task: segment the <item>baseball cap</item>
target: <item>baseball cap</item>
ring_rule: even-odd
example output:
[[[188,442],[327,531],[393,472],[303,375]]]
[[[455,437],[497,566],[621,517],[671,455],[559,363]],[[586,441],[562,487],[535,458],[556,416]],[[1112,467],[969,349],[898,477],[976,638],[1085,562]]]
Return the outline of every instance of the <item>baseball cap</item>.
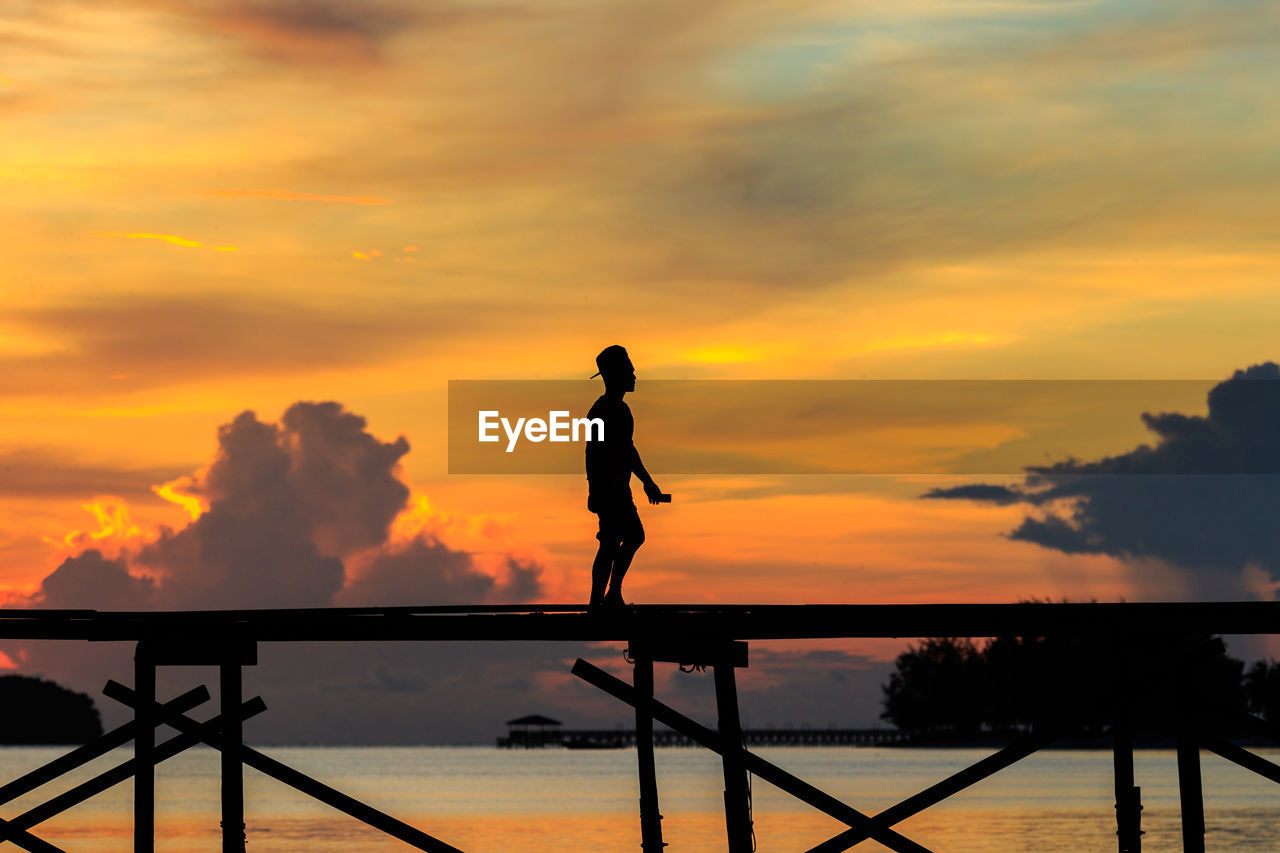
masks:
[[[626,349],[619,345],[612,345],[607,347],[598,354],[595,360],[598,370],[591,378],[598,376],[615,368],[631,364]]]

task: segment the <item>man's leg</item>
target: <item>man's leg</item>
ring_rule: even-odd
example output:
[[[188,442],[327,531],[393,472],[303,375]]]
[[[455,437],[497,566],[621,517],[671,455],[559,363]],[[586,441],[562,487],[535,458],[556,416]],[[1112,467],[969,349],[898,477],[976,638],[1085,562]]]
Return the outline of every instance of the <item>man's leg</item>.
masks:
[[[610,578],[609,589],[604,598],[605,604],[622,606],[623,602],[621,590],[622,582],[635,554],[642,543],[642,539],[638,542],[632,542],[624,541],[617,549],[614,557]]]
[[[597,607],[603,602],[606,588],[618,550],[618,541],[611,537],[599,536],[600,542],[592,567],[592,586],[589,607],[593,608]]]
[[[612,606],[622,606],[624,603],[621,592],[622,582],[635,554],[646,538],[635,507],[631,506],[625,517],[622,539],[615,552],[610,577],[609,588],[604,598],[605,603]]]

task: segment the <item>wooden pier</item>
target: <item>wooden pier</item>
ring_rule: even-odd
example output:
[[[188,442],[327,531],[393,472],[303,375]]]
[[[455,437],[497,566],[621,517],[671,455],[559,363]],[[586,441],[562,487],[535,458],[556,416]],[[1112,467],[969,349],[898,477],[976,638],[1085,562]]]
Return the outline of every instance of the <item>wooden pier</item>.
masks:
[[[546,605],[155,612],[0,610],[0,639],[129,642],[135,646],[134,688],[109,681],[103,693],[135,710],[132,721],[0,788],[0,803],[9,801],[132,741],[135,757],[15,817],[0,821],[0,840],[40,853],[61,849],[31,832],[45,820],[122,781],[134,779],[134,851],[154,851],[154,766],[201,742],[222,752],[222,850],[245,851],[242,769],[245,764],[419,849],[436,853],[460,853],[459,849],[244,745],[242,721],[267,709],[262,697],[242,697],[242,668],[255,665],[260,642],[625,641],[634,670],[631,685],[581,659],[572,673],[633,708],[640,788],[640,847],[648,853],[660,853],[664,846],[653,750],[664,735],[655,723],[722,756],[727,851],[749,853],[753,848],[750,776],[767,781],[849,827],[808,853],[836,853],[870,838],[899,853],[924,853],[928,848],[896,831],[895,825],[1065,736],[1071,731],[1038,731],[875,815],[865,814],[749,751],[759,733],[741,728],[735,670],[748,665],[748,641],[773,639],[1064,636],[1103,638],[1110,649],[1111,672],[1100,674],[1100,687],[1117,697],[1112,728],[1118,852],[1141,851],[1141,792],[1133,771],[1133,732],[1143,724],[1137,709],[1148,707],[1124,689],[1134,674],[1127,652],[1138,638],[1160,638],[1170,658],[1161,667],[1175,678],[1194,669],[1195,637],[1212,634],[1280,634],[1280,601],[1223,603],[832,605],[645,605],[594,615],[577,605]],[[1280,728],[1248,715],[1222,720],[1194,701],[1194,690],[1174,691],[1161,715],[1176,727],[1184,851],[1203,853],[1205,830],[1199,759],[1205,749],[1279,783],[1280,766],[1225,740],[1225,733],[1243,728],[1280,744]],[[653,695],[655,662],[709,668],[715,681],[718,721],[710,728],[666,705]],[[187,715],[210,698],[202,686],[162,703],[155,697],[157,666],[216,666],[220,685],[220,713],[201,722]],[[179,735],[157,744],[155,734],[160,723],[176,729]]]
[[[900,745],[907,740],[901,731],[888,728],[767,728],[742,730],[745,746],[827,747],[832,746],[877,747]],[[564,729],[551,732],[525,734],[517,732],[496,739],[497,748],[523,749],[544,748],[633,748],[638,742],[638,732],[634,729]],[[677,731],[663,728],[652,731],[652,744],[658,748],[700,746],[696,741]]]

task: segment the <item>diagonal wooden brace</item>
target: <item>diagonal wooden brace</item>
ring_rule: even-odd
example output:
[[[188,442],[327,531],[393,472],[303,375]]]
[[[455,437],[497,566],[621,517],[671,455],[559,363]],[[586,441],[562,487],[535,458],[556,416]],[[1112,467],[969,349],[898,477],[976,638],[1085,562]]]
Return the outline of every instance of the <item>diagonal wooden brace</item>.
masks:
[[[0,826],[0,841],[13,841],[17,831],[28,829],[131,777],[136,773],[137,763],[135,759],[131,759],[29,810]],[[216,717],[202,723],[196,723],[193,732],[181,734],[157,746],[153,754],[153,763],[157,764],[172,757],[201,742],[206,738],[216,738],[222,722],[221,717]],[[240,713],[242,718],[251,717],[266,710],[265,703],[258,697],[243,704]]]
[[[134,736],[134,722],[130,721],[113,730],[0,787],[0,805],[23,795],[54,779],[83,765],[132,740]],[[177,697],[163,706],[168,709],[180,712],[190,710],[209,700],[210,696],[206,687],[200,686]]]
[[[241,746],[243,763],[267,775],[414,847],[432,853],[463,853],[460,850],[351,797],[247,746]],[[153,710],[163,722],[182,732],[199,733],[199,739],[212,748],[220,750],[223,744],[215,732],[201,730],[201,724],[182,714],[170,711],[156,703]],[[135,707],[137,700],[134,691],[112,680],[104,689],[104,694],[129,707]]]
[[[1200,745],[1226,759],[1258,774],[1274,782],[1280,783],[1280,766],[1245,749],[1217,737],[1201,735],[1199,739]]]
[[[16,827],[10,828],[8,822],[0,818],[0,832],[4,833],[0,836],[0,840],[9,841],[23,849],[35,853],[66,853],[62,849],[36,836],[25,830]]]
[[[1053,732],[1025,736],[1009,746],[965,769],[879,813],[872,820],[873,825],[893,825],[918,813],[1028,756],[1053,741],[1058,735]],[[838,853],[866,839],[870,835],[861,828],[852,828],[811,849],[806,853]]]
[[[848,805],[749,751],[743,750],[747,770],[815,808],[842,822],[865,830],[866,834],[885,846],[900,853],[928,853],[927,849]],[[722,754],[724,747],[720,735],[656,700],[649,699],[648,708],[653,718],[718,754]],[[635,708],[638,700],[634,688],[582,659],[578,659],[572,669],[573,674]]]

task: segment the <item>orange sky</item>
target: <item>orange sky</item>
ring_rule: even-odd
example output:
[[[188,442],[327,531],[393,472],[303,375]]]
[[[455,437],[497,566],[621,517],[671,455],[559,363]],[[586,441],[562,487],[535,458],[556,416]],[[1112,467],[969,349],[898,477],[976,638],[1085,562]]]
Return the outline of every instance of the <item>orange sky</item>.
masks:
[[[295,400],[334,400],[366,418],[375,437],[410,441],[402,472],[458,546],[538,559],[548,600],[584,599],[594,530],[580,478],[449,477],[444,468],[444,389],[449,378],[582,378],[604,344],[625,343],[644,378],[1215,378],[1276,356],[1276,86],[1260,9],[1187,3],[1007,4],[769,2],[479,4],[223,2],[20,3],[0,17],[0,245],[3,251],[0,585],[24,594],[100,529],[86,505],[111,494],[123,499],[143,541],[188,515],[148,489],[198,471],[214,457],[216,429],[246,408],[273,422]],[[1025,510],[916,499],[934,483],[891,478],[760,478],[732,483],[654,473],[676,502],[644,513],[650,534],[629,586],[638,601],[1007,601],[1031,596],[1129,598],[1177,594],[1169,573],[1094,556],[1072,557],[1004,538]]]

